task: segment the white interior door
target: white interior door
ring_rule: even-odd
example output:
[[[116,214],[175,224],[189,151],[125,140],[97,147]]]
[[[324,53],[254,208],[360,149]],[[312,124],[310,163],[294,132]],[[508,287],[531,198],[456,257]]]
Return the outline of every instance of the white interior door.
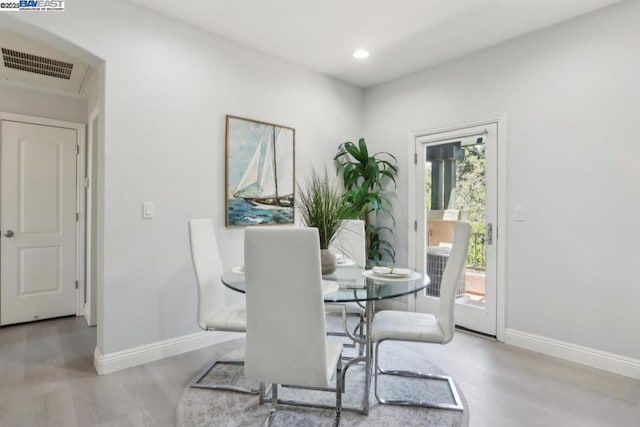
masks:
[[[76,191],[77,131],[72,129],[2,120],[2,132],[0,190],[1,199],[0,218],[1,241],[0,250],[0,323],[3,325],[73,314],[76,314]]]
[[[447,243],[452,241],[453,221],[463,220],[472,222],[472,235],[466,269],[458,288],[455,311],[456,324],[476,331],[495,336],[497,329],[497,237],[497,123],[490,123],[485,125],[469,127],[420,136],[415,140],[416,166],[416,230],[417,234],[415,250],[416,268],[430,275],[433,285],[446,264]],[[416,311],[436,313],[438,309],[439,289],[432,286],[416,297]],[[467,201],[460,195],[465,192],[474,196],[472,202]]]

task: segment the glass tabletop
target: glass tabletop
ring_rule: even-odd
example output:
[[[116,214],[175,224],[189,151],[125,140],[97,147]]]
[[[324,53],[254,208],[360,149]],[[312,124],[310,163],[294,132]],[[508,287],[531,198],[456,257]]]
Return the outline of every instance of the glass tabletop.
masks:
[[[429,278],[418,274],[405,279],[401,278],[390,279],[383,277],[366,277],[362,274],[364,270],[355,266],[340,267],[332,274],[323,276],[323,280],[336,281],[339,286],[337,290],[324,295],[324,302],[350,302],[387,299],[415,293],[427,287],[429,283]],[[233,290],[244,293],[245,289],[244,274],[234,269],[225,271],[222,277],[223,284]]]

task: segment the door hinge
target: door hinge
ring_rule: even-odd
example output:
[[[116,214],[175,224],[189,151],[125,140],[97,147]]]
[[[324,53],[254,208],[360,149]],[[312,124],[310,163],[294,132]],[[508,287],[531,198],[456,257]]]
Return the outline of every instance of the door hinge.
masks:
[[[75,282],[75,288],[78,289],[79,287],[79,282],[77,279]]]
[[[418,154],[416,153],[414,153],[414,164],[416,164],[417,166],[418,160]]]
[[[85,188],[89,188],[90,186],[90,179],[87,177],[85,177],[84,180],[84,186]]]
[[[414,231],[417,231],[418,229],[418,223],[416,219],[414,222]]]
[[[79,212],[76,212],[76,220],[78,223],[79,219]]]
[[[75,154],[79,155],[80,153],[80,146],[81,145],[77,144],[77,153]]]

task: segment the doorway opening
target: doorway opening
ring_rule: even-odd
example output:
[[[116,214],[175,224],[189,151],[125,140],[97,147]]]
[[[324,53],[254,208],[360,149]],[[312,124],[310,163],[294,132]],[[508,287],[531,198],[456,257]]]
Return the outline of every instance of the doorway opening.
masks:
[[[0,67],[0,92],[5,119],[10,118],[15,121],[43,123],[58,128],[68,127],[65,123],[82,124],[82,129],[78,131],[80,142],[77,149],[73,145],[73,153],[77,160],[73,166],[65,164],[63,169],[67,171],[77,164],[74,195],[77,205],[70,214],[77,225],[76,268],[74,279],[77,316],[84,316],[90,326],[97,325],[100,330],[98,291],[101,287],[101,269],[102,215],[101,211],[103,191],[100,185],[103,175],[104,143],[104,60],[56,35],[19,20],[2,16],[0,20],[0,42],[4,54],[20,55],[25,60],[24,67],[11,66],[5,57],[4,67]],[[31,256],[33,262],[41,260],[48,261],[49,270],[43,277],[55,270],[57,251],[40,249]],[[55,64],[66,71],[64,78],[56,75],[42,74],[42,64]],[[41,293],[54,293],[58,291],[50,286],[51,289],[36,289]],[[32,288],[46,281],[33,279],[30,283]],[[40,159],[40,151],[34,149],[32,157]],[[101,334],[98,330],[98,346],[100,347]],[[30,269],[30,271],[46,271],[41,269]],[[58,151],[70,151],[68,147]],[[67,283],[66,275],[62,282]]]
[[[79,280],[84,268],[80,255],[84,250],[84,240],[81,231],[84,218],[80,216],[79,181],[84,166],[80,155],[84,149],[84,125],[76,123],[11,114],[2,112],[0,116],[1,141],[0,188],[0,226],[3,231],[0,242],[0,324],[4,325],[84,313]]]
[[[415,167],[410,191],[415,195],[411,208],[415,213],[414,236],[410,237],[411,253],[410,261],[416,269],[428,275],[431,281],[425,292],[416,295],[415,304],[416,311],[437,313],[440,293],[440,281],[450,253],[456,221],[465,221],[471,223],[472,233],[464,274],[460,277],[456,290],[455,316],[457,325],[475,331],[501,339],[504,321],[502,293],[504,288],[498,286],[503,267],[503,250],[497,238],[498,224],[498,214],[502,209],[498,203],[499,184],[498,177],[498,164],[503,161],[498,156],[498,127],[500,119],[447,128],[415,133],[412,142]]]

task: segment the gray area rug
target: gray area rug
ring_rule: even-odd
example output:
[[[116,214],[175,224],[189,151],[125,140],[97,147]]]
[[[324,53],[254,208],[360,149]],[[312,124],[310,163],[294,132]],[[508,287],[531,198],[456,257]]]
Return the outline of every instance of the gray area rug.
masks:
[[[176,425],[182,427],[219,426],[261,426],[268,415],[270,404],[259,405],[257,396],[216,390],[200,389],[187,387],[178,404],[176,415]],[[380,405],[373,396],[373,380],[371,384],[370,409],[368,417],[349,411],[342,411],[340,426],[467,426],[469,422],[469,410],[461,389],[457,388],[465,408],[463,412],[437,409]],[[444,381],[438,381],[382,376],[379,381],[379,391],[382,397],[395,398],[417,396],[453,403],[453,399]],[[442,370],[430,363],[425,356],[394,343],[389,341],[380,348],[382,366],[391,369],[410,369],[437,374],[443,374]],[[279,405],[273,426],[332,426],[335,416],[335,411]],[[346,377],[346,388],[343,398],[343,405],[361,406],[364,388],[364,364],[355,364],[348,369]],[[218,365],[202,382],[228,383],[256,389],[258,385],[242,378],[242,368],[229,365]],[[313,391],[279,387],[279,398],[335,404],[335,392]],[[237,350],[226,355],[223,360],[240,360],[243,352]]]

